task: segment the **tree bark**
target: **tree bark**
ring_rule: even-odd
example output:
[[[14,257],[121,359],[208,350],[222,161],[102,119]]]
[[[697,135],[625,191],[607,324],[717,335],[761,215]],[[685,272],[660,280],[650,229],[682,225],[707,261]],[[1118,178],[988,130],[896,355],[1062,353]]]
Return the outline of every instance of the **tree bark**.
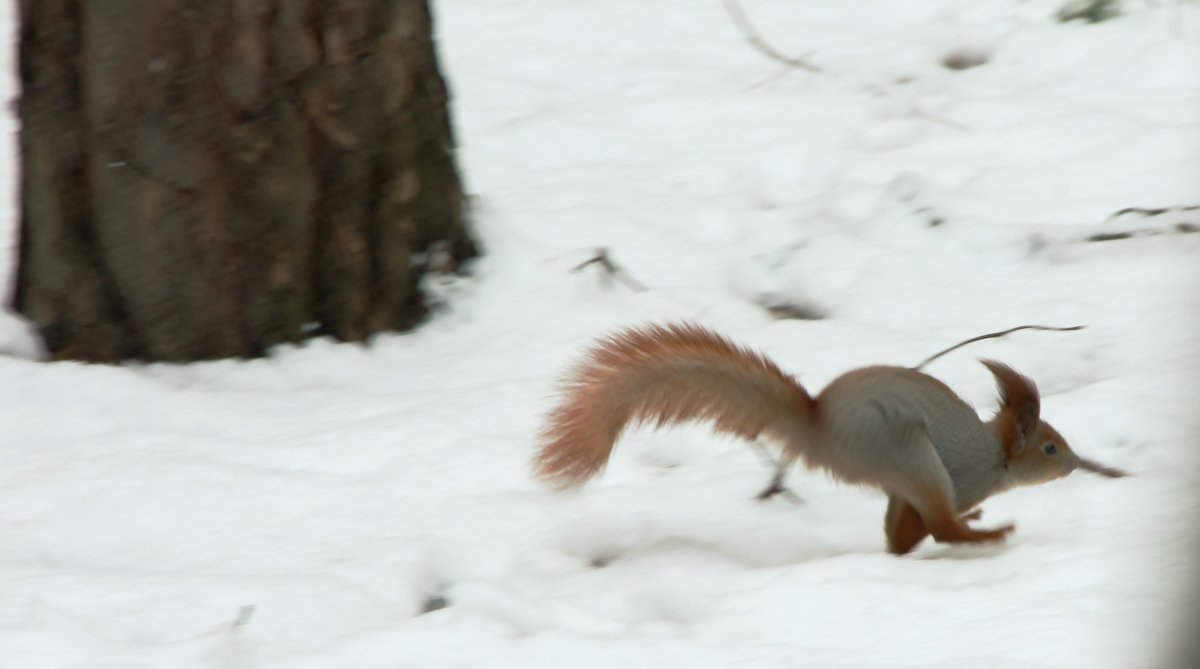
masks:
[[[453,267],[476,253],[464,222],[461,184],[455,164],[446,90],[436,60],[429,9],[423,0],[20,0],[21,215],[18,269],[12,306],[35,323],[53,357],[100,361],[131,359],[179,361],[264,354],[270,346],[322,334],[359,342],[374,333],[413,327],[427,311],[417,282],[434,254]]]

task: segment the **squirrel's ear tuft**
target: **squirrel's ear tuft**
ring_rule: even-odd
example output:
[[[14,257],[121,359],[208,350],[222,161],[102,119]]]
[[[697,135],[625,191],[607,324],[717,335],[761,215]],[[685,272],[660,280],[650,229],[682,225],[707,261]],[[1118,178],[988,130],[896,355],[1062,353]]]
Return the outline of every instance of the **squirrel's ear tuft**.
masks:
[[[1004,364],[993,360],[980,360],[996,378],[1000,394],[1001,407],[997,415],[1011,426],[1011,437],[1005,440],[1004,446],[1007,454],[1011,457],[1031,439],[1038,428],[1040,417],[1040,396],[1033,381]]]

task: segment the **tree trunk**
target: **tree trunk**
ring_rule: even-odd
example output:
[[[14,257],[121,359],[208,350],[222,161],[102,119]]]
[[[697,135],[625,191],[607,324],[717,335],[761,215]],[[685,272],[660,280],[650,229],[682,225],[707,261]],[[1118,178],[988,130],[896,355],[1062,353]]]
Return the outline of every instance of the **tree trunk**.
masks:
[[[412,327],[426,312],[417,281],[434,255],[455,266],[476,252],[464,224],[461,183],[455,167],[445,85],[437,67],[427,0],[20,0],[21,153],[22,161],[19,261],[13,305],[37,325],[53,357],[98,361],[133,359],[181,361],[262,354],[272,345],[322,334],[360,342],[375,332]]]

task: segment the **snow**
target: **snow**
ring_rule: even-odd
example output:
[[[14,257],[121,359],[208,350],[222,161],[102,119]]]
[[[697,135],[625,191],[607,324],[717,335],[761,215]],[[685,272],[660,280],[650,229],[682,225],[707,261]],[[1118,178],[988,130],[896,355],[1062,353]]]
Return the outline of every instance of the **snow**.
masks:
[[[1114,213],[1200,203],[1200,3],[1127,2],[1123,17],[1096,25],[1055,23],[1052,1],[741,2],[773,47],[817,64],[820,74],[786,68],[749,47],[719,2],[562,3],[549,0],[448,0],[435,5],[443,66],[454,91],[460,162],[475,200],[475,229],[487,252],[469,279],[437,287],[448,306],[423,328],[358,347],[318,340],[253,361],[111,367],[41,362],[23,323],[0,317],[0,590],[0,656],[3,666],[220,668],[449,667],[1165,667],[1193,622],[1186,608],[1199,592],[1200,469],[1196,379],[1200,369],[1200,238],[1172,226],[1200,222],[1200,212]],[[1089,326],[1077,333],[1025,332],[953,353],[928,368],[984,412],[995,402],[990,379],[975,357],[997,357],[1036,378],[1044,393],[1043,412],[1082,454],[1135,474],[1115,481],[1082,474],[989,500],[981,527],[1016,521],[1017,533],[1002,547],[923,546],[903,559],[884,553],[881,497],[798,470],[788,480],[802,501],[752,499],[771,475],[754,450],[698,427],[628,433],[605,474],[577,493],[555,493],[530,478],[528,462],[557,378],[593,338],[622,326],[679,319],[696,320],[766,353],[816,391],[843,370],[872,363],[913,364],[957,340],[1026,323]],[[647,290],[637,293],[588,269],[570,272],[602,247]],[[0,180],[15,176],[13,120],[5,115]],[[11,240],[17,205],[11,187],[0,199],[0,233]],[[773,319],[765,306],[796,305],[826,317],[818,320]],[[1097,243],[1088,235],[1134,229],[1160,233]],[[959,71],[940,64],[957,51],[986,61]],[[5,3],[0,20],[13,34],[13,3]]]

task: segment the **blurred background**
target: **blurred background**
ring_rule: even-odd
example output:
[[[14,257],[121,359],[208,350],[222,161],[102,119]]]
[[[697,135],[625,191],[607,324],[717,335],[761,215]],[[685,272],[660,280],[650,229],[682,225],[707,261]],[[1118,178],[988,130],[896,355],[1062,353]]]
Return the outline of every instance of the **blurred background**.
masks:
[[[656,666],[1186,667],[1198,583],[1200,327],[1200,4],[1191,0],[743,1],[565,3],[542,0],[21,0],[0,6],[11,47],[1,53],[0,94],[12,102],[0,119],[0,284],[7,298],[0,319],[0,582],[0,655],[27,667]],[[1088,327],[1073,333],[1023,332],[945,356],[928,368],[986,416],[995,404],[994,382],[974,358],[997,357],[1038,381],[1045,415],[1080,452],[1133,473],[1117,482],[1079,475],[989,501],[985,524],[1018,523],[1006,546],[986,549],[926,544],[902,560],[884,553],[878,496],[799,470],[788,481],[802,501],[753,499],[773,470],[753,450],[701,427],[627,433],[604,476],[577,494],[556,494],[529,477],[529,460],[561,374],[595,338],[627,325],[700,322],[768,355],[814,393],[845,370],[872,364],[913,365],[959,340],[1024,324]]]

